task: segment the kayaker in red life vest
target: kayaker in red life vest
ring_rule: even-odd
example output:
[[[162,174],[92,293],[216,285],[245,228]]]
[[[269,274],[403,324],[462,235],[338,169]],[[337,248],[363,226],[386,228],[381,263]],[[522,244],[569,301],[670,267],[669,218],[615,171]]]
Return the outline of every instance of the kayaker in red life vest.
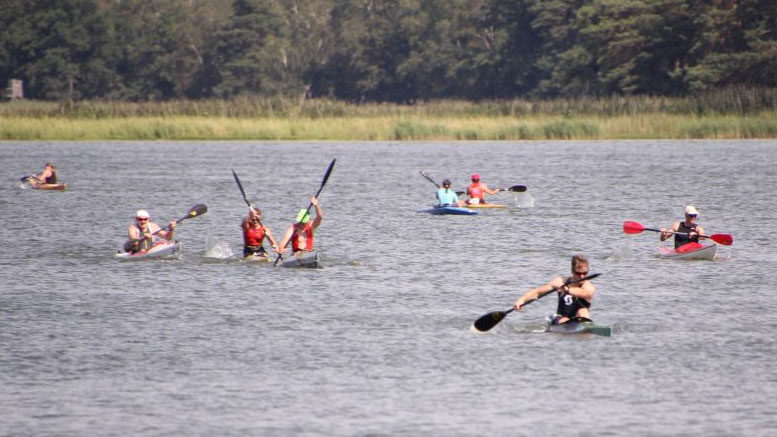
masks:
[[[263,242],[265,238],[269,239],[274,251],[278,245],[269,228],[261,222],[261,211],[257,208],[252,208],[243,220],[241,226],[243,233],[244,248],[243,251],[243,257],[255,256],[267,258],[267,254],[263,246]]]
[[[476,173],[471,175],[471,184],[467,188],[467,193],[470,198],[465,202],[468,204],[483,204],[487,203],[484,198],[484,194],[494,195],[502,189],[491,189],[484,183],[480,182],[480,175]]]
[[[589,261],[584,255],[574,255],[572,259],[571,277],[557,276],[544,285],[531,289],[514,303],[514,309],[519,310],[528,302],[533,300],[554,290],[558,292],[558,305],[556,313],[550,320],[552,324],[561,324],[573,319],[590,321],[590,307],[597,289],[591,281],[575,282],[589,275]],[[569,285],[564,284],[570,279]]]
[[[124,248],[126,252],[136,253],[143,251],[148,251],[154,243],[155,237],[160,237],[172,241],[177,223],[174,219],[168,223],[168,229],[162,230],[158,224],[151,222],[149,213],[145,210],[137,210],[135,218],[135,222],[128,226],[127,231],[129,240],[125,243]],[[155,235],[151,235],[158,231]]]
[[[688,205],[685,210],[685,220],[675,222],[670,229],[661,228],[660,240],[664,241],[674,234],[674,243],[675,249],[692,242],[698,243],[699,239],[699,235],[705,235],[703,227],[697,225],[696,221],[698,217],[698,211],[694,206]]]
[[[33,186],[37,186],[41,184],[56,184],[57,180],[56,167],[51,163],[46,163],[43,172],[28,179],[29,183]]]
[[[287,229],[281,242],[276,249],[276,252],[282,255],[285,251],[286,245],[291,241],[292,252],[296,253],[300,251],[312,252],[314,245],[314,231],[320,225],[323,215],[320,205],[316,197],[312,197],[310,202],[315,208],[316,216],[311,222],[309,213],[306,209],[302,209],[297,213],[296,222]]]

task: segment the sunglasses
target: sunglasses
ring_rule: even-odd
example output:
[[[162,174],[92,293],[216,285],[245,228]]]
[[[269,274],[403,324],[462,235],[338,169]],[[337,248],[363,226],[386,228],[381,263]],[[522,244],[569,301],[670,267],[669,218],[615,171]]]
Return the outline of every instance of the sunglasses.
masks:
[[[696,218],[697,216],[697,214],[687,214],[686,216],[689,218]]]
[[[589,271],[580,271],[574,270],[575,275],[584,276],[588,275]]]
[[[149,219],[147,218],[136,218],[136,220],[141,221],[146,221]]]

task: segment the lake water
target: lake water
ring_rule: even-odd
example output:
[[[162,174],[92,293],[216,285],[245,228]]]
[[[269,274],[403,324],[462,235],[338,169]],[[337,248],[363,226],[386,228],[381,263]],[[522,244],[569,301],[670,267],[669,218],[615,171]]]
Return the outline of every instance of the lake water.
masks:
[[[0,405],[1,435],[550,435],[773,435],[777,430],[777,341],[777,258],[774,229],[777,151],[776,141],[603,141],[599,142],[349,143],[188,142],[0,143]],[[324,268],[313,270],[280,269],[243,262],[227,255],[241,253],[240,220],[247,210],[229,169],[235,169],[277,238],[317,189],[332,158],[338,162],[320,198],[325,218],[315,237]],[[591,311],[596,322],[613,326],[612,338],[541,333],[543,318],[556,309],[552,296],[512,314],[487,335],[470,334],[468,326],[485,312],[508,309],[521,293],[569,270],[570,256],[582,252],[589,256],[598,292]],[[714,262],[658,259],[658,234],[625,235],[621,223],[630,219],[651,227],[670,226],[690,203],[697,207],[707,233],[732,233],[735,244],[721,247]],[[182,260],[123,262],[113,259],[136,209],[145,208],[159,224],[179,217],[198,202],[209,205],[208,214],[180,223],[176,235],[185,248]],[[461,190],[476,170],[490,186],[527,185],[535,206],[509,192],[490,197],[512,207],[471,216],[432,216],[415,212],[433,204],[435,188],[418,174],[421,169]],[[71,189],[63,193],[20,189],[19,177],[41,170],[46,161],[54,162]]]

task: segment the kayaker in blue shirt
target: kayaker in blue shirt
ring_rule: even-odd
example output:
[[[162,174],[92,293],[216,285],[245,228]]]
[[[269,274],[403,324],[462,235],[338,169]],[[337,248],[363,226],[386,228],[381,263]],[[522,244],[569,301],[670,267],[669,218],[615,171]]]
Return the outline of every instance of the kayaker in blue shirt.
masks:
[[[450,189],[451,185],[451,181],[449,179],[445,179],[442,184],[442,187],[437,190],[436,195],[439,202],[438,206],[450,206],[455,205],[462,208],[463,204],[458,198],[456,192]]]
[[[696,223],[698,212],[694,206],[688,205],[685,210],[685,220],[675,222],[670,229],[661,228],[660,240],[664,241],[674,234],[674,243],[675,249],[692,242],[698,243],[699,239],[699,235],[704,235],[704,229]]]

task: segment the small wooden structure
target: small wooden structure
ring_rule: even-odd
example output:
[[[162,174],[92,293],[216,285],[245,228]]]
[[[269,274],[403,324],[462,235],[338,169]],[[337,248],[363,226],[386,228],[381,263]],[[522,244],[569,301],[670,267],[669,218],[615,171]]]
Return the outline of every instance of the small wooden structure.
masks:
[[[20,99],[18,100],[24,99],[23,90],[23,80],[19,79],[9,79],[9,85],[7,89],[6,97],[11,100]]]

